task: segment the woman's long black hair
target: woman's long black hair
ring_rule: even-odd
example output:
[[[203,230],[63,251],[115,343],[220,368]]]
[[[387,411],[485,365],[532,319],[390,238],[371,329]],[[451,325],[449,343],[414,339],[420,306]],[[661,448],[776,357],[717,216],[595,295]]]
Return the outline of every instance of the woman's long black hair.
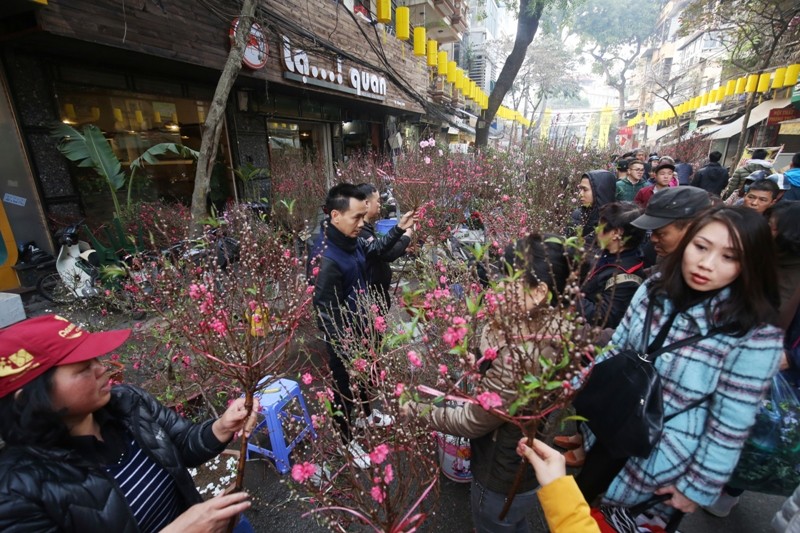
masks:
[[[681,267],[684,251],[698,232],[709,223],[719,222],[727,228],[740,265],[740,273],[730,285],[730,296],[720,303],[716,309],[709,310],[709,321],[724,332],[737,336],[743,336],[760,324],[775,322],[778,304],[777,264],[775,248],[769,227],[764,217],[754,210],[743,207],[718,206],[702,215],[690,225],[677,249],[667,257],[660,269],[662,276],[653,283],[650,298],[662,293],[670,298],[679,310],[684,310],[716,293],[704,293],[691,289],[684,280]]]
[[[34,446],[46,448],[61,447],[68,441],[69,431],[63,420],[63,413],[54,410],[51,399],[52,384],[53,376],[58,367],[53,367],[23,387],[16,393],[10,393],[0,399],[0,436],[5,442],[7,446]]]

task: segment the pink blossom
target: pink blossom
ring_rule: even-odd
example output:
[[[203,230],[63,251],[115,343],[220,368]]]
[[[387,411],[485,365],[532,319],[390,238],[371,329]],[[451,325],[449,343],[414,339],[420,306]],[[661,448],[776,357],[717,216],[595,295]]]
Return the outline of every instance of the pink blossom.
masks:
[[[385,492],[380,486],[375,485],[371,489],[370,493],[374,501],[378,503],[382,503],[385,498]]]
[[[390,451],[389,445],[385,444],[380,444],[371,451],[369,455],[371,461],[375,464],[379,464],[383,463],[386,459]]]
[[[447,282],[447,277],[443,275],[441,275],[439,279],[439,282],[442,284],[446,284]]]
[[[508,195],[504,194],[501,198],[502,201],[505,202],[509,201],[510,197]]]
[[[366,360],[362,358],[358,358],[353,361],[353,366],[356,371],[360,372],[364,372],[366,369],[368,365]]]
[[[485,392],[480,394],[476,398],[478,402],[485,410],[489,410],[492,408],[500,407],[502,404],[502,400],[498,394],[494,392]]]
[[[438,151],[438,154],[440,157],[444,155],[442,150],[440,148]]]
[[[306,385],[310,385],[313,381],[313,376],[309,373],[307,372],[302,375],[302,382]]]
[[[326,419],[324,415],[319,415],[313,414],[311,415],[312,423],[313,427],[316,429],[320,429],[324,423]]]
[[[448,369],[447,365],[441,364],[439,366],[439,373],[442,375],[446,375],[448,371]]]
[[[397,383],[395,387],[395,391],[394,393],[396,397],[401,397],[405,390],[405,385],[402,383]]]
[[[428,165],[432,162],[431,161],[430,157],[426,156],[424,158],[424,162],[427,166]]]
[[[496,359],[497,355],[497,350],[494,348],[490,347],[483,351],[483,356],[485,360],[492,361]]]
[[[383,316],[377,316],[375,317],[374,326],[375,330],[382,333],[386,331],[387,327],[385,319]]]
[[[308,462],[303,462],[305,463],[293,465],[291,473],[292,477],[296,482],[300,483],[304,482],[313,476],[316,472],[316,465]]]
[[[435,139],[432,136],[428,141],[428,145],[431,147],[435,147],[436,143]]]
[[[213,318],[209,325],[219,336],[225,336],[227,332],[227,326],[222,321],[217,318]]]
[[[191,299],[197,299],[201,298],[207,291],[204,285],[191,284],[189,288],[189,295]]]
[[[429,145],[428,141],[424,140],[420,141],[419,145],[421,149],[427,148]]]
[[[408,351],[407,356],[409,361],[413,366],[418,368],[422,366],[422,362],[418,355],[416,351],[410,350],[412,351]]]
[[[314,291],[314,285],[309,285],[306,289],[306,294],[312,294]]]
[[[448,327],[446,331],[443,335],[443,340],[452,348],[461,343],[469,330],[465,327],[461,326],[459,327]],[[454,324],[456,321],[454,318]]]
[[[394,478],[393,473],[393,469],[391,464],[387,464],[385,467],[384,472],[384,483],[388,484],[392,482]]]
[[[285,249],[283,253],[283,257],[287,259],[291,257],[291,252],[289,249]]]
[[[313,276],[317,276],[319,274],[319,270],[320,270],[318,266],[315,266],[312,270],[312,274]]]

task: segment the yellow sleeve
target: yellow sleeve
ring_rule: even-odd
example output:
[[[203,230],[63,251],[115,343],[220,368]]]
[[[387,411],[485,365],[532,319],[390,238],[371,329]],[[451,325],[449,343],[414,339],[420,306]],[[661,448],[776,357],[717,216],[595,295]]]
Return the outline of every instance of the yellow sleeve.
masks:
[[[600,533],[600,528],[590,514],[590,508],[577,486],[572,476],[564,476],[541,488],[538,492],[538,497],[542,506],[551,533]]]

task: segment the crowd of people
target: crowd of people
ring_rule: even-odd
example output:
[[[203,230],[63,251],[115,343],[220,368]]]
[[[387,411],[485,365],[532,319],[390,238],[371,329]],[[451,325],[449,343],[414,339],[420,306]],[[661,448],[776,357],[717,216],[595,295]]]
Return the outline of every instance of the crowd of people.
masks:
[[[423,417],[434,430],[470,439],[472,450],[472,517],[477,532],[526,531],[526,515],[535,497],[541,501],[552,532],[599,531],[587,505],[599,503],[602,514],[615,521],[615,509],[626,509],[660,495],[663,501],[652,509],[655,517],[667,522],[674,513],[694,512],[699,506],[724,517],[742,491],[727,486],[771,379],[780,369],[795,386],[800,382],[800,201],[800,154],[795,154],[788,172],[776,173],[762,150],[729,177],[716,151],[697,173],[688,163],[639,150],[615,162],[614,170],[594,170],[581,176],[576,192],[579,203],[564,233],[581,236],[591,259],[574,305],[589,327],[604,327],[611,348],[593,363],[600,364],[625,348],[648,352],[670,345],[653,364],[663,385],[664,430],[647,457],[621,457],[584,423],[574,435],[559,435],[553,443],[565,450],[562,454],[537,439],[531,447],[519,427],[473,403],[451,406],[407,402],[399,409],[403,417]],[[243,492],[201,501],[185,469],[216,456],[233,437],[254,421],[238,399],[218,419],[192,425],[134,386],[109,386],[107,368],[96,359],[122,345],[129,332],[89,333],[60,317],[47,315],[0,330],[0,434],[6,446],[0,455],[0,525],[4,531],[87,530],[115,527],[121,531],[215,531],[250,506]],[[370,456],[357,441],[350,427],[391,426],[396,418],[373,405],[363,383],[351,390],[346,344],[363,333],[356,317],[366,315],[362,293],[374,294],[378,314],[385,315],[392,304],[390,262],[402,257],[413,239],[416,211],[406,212],[384,236],[373,226],[380,215],[380,195],[374,185],[341,183],[329,189],[309,268],[318,328],[324,338],[344,456],[360,469],[370,467]],[[552,324],[554,297],[563,293],[570,271],[565,246],[542,235],[532,234],[510,245],[501,261],[524,274],[515,282],[516,305],[531,317],[530,331]],[[483,387],[508,400],[515,389],[501,355],[483,367]],[[481,334],[481,350],[509,350],[508,341],[489,326]],[[506,518],[497,518],[520,465],[528,464]],[[576,479],[565,475],[565,465],[582,469]],[[784,513],[778,524],[793,519]]]

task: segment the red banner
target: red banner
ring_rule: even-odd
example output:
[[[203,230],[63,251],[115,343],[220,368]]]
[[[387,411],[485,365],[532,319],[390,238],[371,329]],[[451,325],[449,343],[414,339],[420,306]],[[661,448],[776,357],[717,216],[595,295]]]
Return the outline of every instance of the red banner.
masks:
[[[799,117],[798,110],[794,106],[790,106],[782,109],[774,109],[770,111],[767,121],[768,126],[776,125],[781,122]]]

